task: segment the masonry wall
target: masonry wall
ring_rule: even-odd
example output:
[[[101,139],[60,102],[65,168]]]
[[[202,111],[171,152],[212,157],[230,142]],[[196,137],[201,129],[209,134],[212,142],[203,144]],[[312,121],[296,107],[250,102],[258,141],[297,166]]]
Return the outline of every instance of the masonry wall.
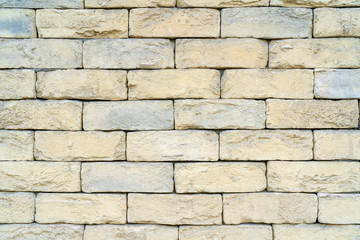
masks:
[[[360,240],[360,133],[359,128],[360,70],[360,0],[244,0],[131,0],[0,0],[0,240],[284,240]]]

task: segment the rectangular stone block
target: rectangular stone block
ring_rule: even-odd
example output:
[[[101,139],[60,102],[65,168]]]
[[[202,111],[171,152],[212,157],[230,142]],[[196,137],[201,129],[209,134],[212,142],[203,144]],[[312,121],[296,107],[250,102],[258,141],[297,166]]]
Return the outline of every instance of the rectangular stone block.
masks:
[[[343,100],[339,101],[323,100],[283,100],[269,99],[266,101],[267,107],[267,118],[266,127],[269,128],[357,128],[358,124],[359,112],[358,104],[356,100]]]
[[[331,69],[327,70],[323,69],[321,70],[315,70],[315,80],[314,93],[316,98],[346,99],[350,98],[360,98],[360,69]]]
[[[180,226],[179,231],[179,240],[206,240],[210,239],[243,240],[272,240],[272,230],[270,226],[264,225],[257,225],[246,225],[228,226],[224,225],[220,226]]]
[[[176,53],[175,55],[177,68],[252,68],[266,68],[268,57],[268,46],[267,41],[255,39],[239,39],[228,39],[176,39]]]
[[[218,8],[237,7],[258,6],[268,6],[269,4],[269,0],[177,0],[177,6],[180,7],[201,7]]]
[[[38,97],[48,99],[65,99],[102,100],[127,100],[126,71],[114,70],[58,70],[56,71],[38,72],[37,77],[36,88]]]
[[[296,160],[311,160],[313,157],[312,147],[313,149],[313,137],[311,131],[287,130],[270,130],[250,131],[243,130],[241,131],[224,131],[220,133],[220,159],[223,160]]]
[[[97,226],[91,225],[87,225],[85,231],[84,240],[107,240],[111,239],[132,240],[138,239],[155,240],[178,240],[178,228],[169,226],[149,225],[101,225]]]
[[[15,223],[30,223],[34,221],[34,211],[35,193],[8,193],[0,192],[0,223],[8,223],[6,224]]]
[[[0,240],[7,240],[11,239],[12,240],[39,239],[67,240],[71,239],[72,240],[82,240],[83,233],[84,227],[80,225],[54,224],[55,225],[48,224],[44,225],[40,224],[34,224],[8,224],[0,225]]]
[[[266,167],[264,163],[176,163],[174,175],[176,192],[181,193],[212,192],[255,192],[264,190],[266,187],[266,180],[265,173]]]
[[[106,132],[84,131],[73,132],[57,131],[37,131],[35,134],[35,157],[37,160],[60,161],[88,161],[125,160],[125,132]]]
[[[33,131],[0,131],[0,160],[32,160],[34,159],[33,155],[34,135]]]
[[[37,223],[60,223],[83,224],[124,224],[126,221],[126,196],[121,194],[51,194],[41,193],[37,195],[36,202],[36,213],[35,218]]]
[[[176,0],[85,0],[85,7],[88,8],[132,8],[151,7],[174,7],[176,2]]]
[[[219,100],[176,100],[174,105],[175,109],[175,128],[178,129],[260,129],[265,128],[265,102],[252,100],[218,99]]]
[[[127,137],[127,160],[130,161],[218,161],[218,153],[219,149],[218,136],[215,132],[209,131],[189,130],[187,131],[155,131],[133,132],[128,132]]]
[[[360,224],[360,193],[354,194],[330,194],[318,193],[319,199],[319,213],[318,220],[320,223],[337,224]],[[360,231],[359,234],[360,237]]]
[[[117,102],[90,102],[84,103],[83,120],[83,128],[86,130],[157,130],[173,129],[173,101],[119,101]]]
[[[252,8],[231,8],[223,9],[221,13],[221,37],[242,37],[269,39],[294,38],[309,38],[312,34],[312,10],[304,8],[277,8],[273,7],[269,8],[257,7]]]
[[[360,162],[313,162],[315,161],[307,162],[275,162],[270,161],[267,165],[268,191],[293,192],[353,192],[360,191]]]
[[[223,197],[224,206],[223,211],[224,224],[255,223],[290,223],[294,224],[303,223],[312,223],[316,222],[317,214],[317,196],[314,194],[306,194],[296,193],[292,194],[282,193],[246,193],[242,194],[224,194]]]
[[[36,38],[35,15],[35,11],[28,9],[0,9],[0,38]],[[0,5],[1,7],[1,2]]]
[[[325,0],[271,0],[270,6],[300,7],[308,7],[312,8],[317,7],[345,7],[360,6],[360,0],[335,0],[329,1]]]
[[[129,100],[150,99],[165,99],[174,98],[178,99],[187,98],[220,98],[220,72],[216,70],[206,69],[170,69],[168,70],[143,70],[129,71],[127,78],[129,91]]]
[[[97,68],[120,69],[137,69],[142,68],[147,69],[174,68],[174,45],[169,39],[104,39],[102,40],[89,40],[84,42],[83,63],[85,68]]]
[[[26,100],[21,100],[17,101],[0,101],[0,128],[11,129],[35,129],[58,130],[81,130],[81,119],[82,103],[78,101],[58,101]]]
[[[173,174],[173,167],[172,163],[83,163],[81,176],[82,182],[82,191],[87,192],[172,192],[174,187]]]
[[[0,162],[0,191],[14,191],[43,192],[72,192],[81,191],[80,186],[80,163],[72,162],[74,163],[62,163],[26,161],[27,162],[15,162]]]
[[[271,41],[269,47],[269,64],[270,68],[360,68],[360,39],[356,38],[333,38],[331,39],[296,39]]]
[[[155,224],[178,225],[202,225],[221,224],[222,215],[222,199],[220,194],[208,195],[199,194],[195,195],[175,194],[128,194],[128,223],[146,223]]]
[[[11,8],[36,8],[34,9],[41,8],[83,8],[83,0],[4,0],[0,2],[0,7]]]
[[[36,98],[35,86],[36,78],[35,72],[32,70],[2,70],[0,73],[0,99],[21,99]]]
[[[96,10],[58,10],[50,9],[52,10],[45,9],[36,11],[36,22],[38,33],[40,38],[128,38],[128,10],[104,10],[100,9]]]
[[[78,68],[82,67],[82,41],[78,40],[52,39],[0,39],[0,68],[45,68]]]
[[[303,99],[313,99],[313,70],[303,70],[297,69],[293,70],[273,69],[240,69],[238,70],[225,70],[221,80],[221,98],[242,98],[263,99],[270,98]]]
[[[130,10],[129,27],[129,33],[130,37],[162,37],[166,38],[189,37],[219,37],[220,33],[220,13],[218,10],[210,9],[192,9],[170,8],[139,8]]]

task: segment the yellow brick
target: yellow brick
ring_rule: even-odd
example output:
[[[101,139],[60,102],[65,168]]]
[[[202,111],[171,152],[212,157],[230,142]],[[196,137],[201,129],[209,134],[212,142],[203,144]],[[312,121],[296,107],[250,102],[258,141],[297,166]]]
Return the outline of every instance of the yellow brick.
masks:
[[[30,223],[34,221],[35,199],[35,193],[8,193],[0,192],[0,223],[8,223],[6,224],[15,223]]]
[[[0,131],[0,160],[34,160],[33,154],[34,136],[33,132],[29,131]]]
[[[35,86],[36,78],[35,72],[31,70],[4,70],[0,72],[0,99],[23,99],[36,98]]]
[[[259,6],[268,6],[269,4],[269,0],[177,0],[177,6],[180,7],[204,7],[215,8],[236,7]]]
[[[360,0],[330,0],[332,1],[324,0],[271,0],[270,6],[294,7],[308,7],[312,8],[317,7],[343,7],[360,6]]]
[[[171,7],[175,6],[175,4],[176,0],[85,0],[85,7],[88,8],[131,8],[150,7]]]

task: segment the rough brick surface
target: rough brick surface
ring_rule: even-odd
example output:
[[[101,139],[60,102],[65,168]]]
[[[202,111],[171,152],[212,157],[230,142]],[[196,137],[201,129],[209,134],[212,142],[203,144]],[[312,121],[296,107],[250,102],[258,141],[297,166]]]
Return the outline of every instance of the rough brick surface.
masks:
[[[271,6],[275,6],[294,7],[343,7],[347,7],[360,6],[360,1],[358,0],[330,0],[332,1],[324,0],[275,0],[271,0]]]
[[[218,8],[237,7],[258,6],[268,6],[269,4],[269,0],[177,0],[177,6],[180,7],[201,7]]]
[[[175,4],[176,0],[84,0],[85,2],[85,7],[88,8],[131,8],[150,7],[171,7],[175,6]]]
[[[35,18],[35,11],[28,9],[0,9],[0,14],[1,18],[0,25],[0,37],[5,38],[32,38],[36,37]],[[1,7],[1,2],[0,5]]]
[[[33,132],[29,131],[10,131],[2,130],[0,133],[0,160],[34,160],[33,154],[34,136]]]
[[[0,99],[22,99],[35,98],[36,96],[35,88],[36,76],[34,71],[30,70],[2,70],[0,73]]]
[[[34,218],[35,200],[35,193],[8,193],[0,192],[0,209],[1,213],[0,218],[0,223],[29,223],[33,222]]]
[[[83,0],[45,0],[47,1],[41,0],[4,0],[0,2],[0,7],[19,8],[83,8]]]

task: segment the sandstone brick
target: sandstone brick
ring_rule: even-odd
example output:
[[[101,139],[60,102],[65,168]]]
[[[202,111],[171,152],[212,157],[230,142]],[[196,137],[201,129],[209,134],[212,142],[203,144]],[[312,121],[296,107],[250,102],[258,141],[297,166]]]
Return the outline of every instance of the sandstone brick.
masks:
[[[127,130],[156,130],[173,129],[173,101],[120,101],[118,102],[89,102],[84,104],[83,121],[84,126],[82,127],[86,130],[116,130],[120,129]]]
[[[275,6],[296,7],[343,7],[360,6],[360,0],[330,0],[332,1],[326,0],[271,0],[270,6]]]
[[[268,46],[266,41],[255,39],[233,39],[180,39],[176,40],[176,67],[179,68],[266,68],[268,57]]]
[[[315,73],[314,92],[316,98],[326,98],[339,99],[356,98],[360,98],[360,69],[333,69],[327,70],[324,69],[320,70],[316,70]]]
[[[216,8],[237,7],[258,6],[268,6],[269,4],[269,0],[177,0],[177,6],[180,7],[203,7]]]
[[[47,1],[41,0],[4,0],[0,2],[0,7],[15,8],[66,8],[83,8],[83,0],[45,0]]]
[[[178,129],[261,129],[265,127],[265,101],[245,100],[236,100],[220,99],[218,100],[175,100],[175,128]]]
[[[273,162],[269,161],[267,167],[268,191],[293,192],[354,192],[360,190],[360,162],[313,162],[315,161],[307,162]]]
[[[220,226],[181,226],[179,229],[179,240],[202,240],[213,239],[236,240],[272,240],[272,230],[270,226],[262,225],[245,225],[229,226],[224,225]]]
[[[126,196],[117,194],[51,194],[41,193],[37,195],[36,202],[36,213],[35,218],[37,223],[61,223],[84,224],[104,224],[108,223],[115,224],[124,224],[126,221]]]
[[[252,192],[261,191],[266,188],[266,183],[265,172],[266,168],[264,163],[188,163],[177,163],[175,166],[175,184],[176,192],[183,193],[206,192]]]
[[[220,159],[225,160],[310,160],[314,157],[312,151],[313,145],[312,131],[286,130],[261,130],[257,131],[245,130],[240,131],[225,131],[220,133]]]
[[[125,69],[135,69],[142,68],[146,69],[169,68],[174,68],[174,58],[173,43],[167,39],[104,39],[102,40],[89,40],[84,42],[84,49],[83,56],[85,68],[107,68],[114,69],[118,68]]]
[[[223,207],[224,224],[254,223],[315,223],[317,216],[317,196],[314,194],[302,194],[298,193],[294,194],[278,193],[246,193],[242,194],[223,194],[224,208]]]
[[[28,161],[24,162],[0,162],[0,191],[31,191],[36,192],[40,191],[47,192],[73,192],[80,191],[80,163],[65,163],[41,162]]]
[[[259,8],[256,7],[252,8],[231,8],[223,9],[221,13],[221,37],[249,37],[267,39],[296,38],[307,38],[311,36],[312,32],[312,10],[303,8],[265,8],[261,7]]]
[[[0,160],[34,160],[33,154],[33,150],[34,136],[33,132],[29,131],[0,131]]]
[[[82,191],[87,192],[172,192],[174,187],[173,176],[173,165],[170,163],[84,163],[82,166]]]
[[[269,128],[357,128],[358,124],[359,112],[357,100],[344,100],[340,101],[320,100],[271,100],[266,100],[267,106],[267,119],[266,126]]]
[[[53,131],[37,131],[35,134],[35,158],[38,160],[63,161],[90,161],[113,160],[125,160],[125,132],[107,132],[81,131],[75,132]]]
[[[76,225],[56,224],[52,225],[48,224],[44,225],[38,224],[5,224],[0,226],[0,240],[23,240],[27,239],[29,240],[34,239],[38,239],[66,240],[82,240],[84,226]]]
[[[36,23],[39,37],[44,38],[128,38],[128,10],[101,10],[103,9],[95,10],[50,10],[46,9],[44,10],[38,10],[36,14]]]
[[[4,70],[0,72],[0,99],[20,99],[35,98],[36,96],[35,88],[36,76],[34,71],[30,70]]]
[[[175,6],[175,4],[176,0],[85,0],[85,7],[88,8],[131,8],[150,7],[171,7]]]
[[[126,71],[109,70],[56,70],[58,71],[38,72],[37,76],[36,88],[38,97],[48,99],[75,99],[94,100],[98,99],[103,100],[123,100],[127,99],[126,75]]]
[[[0,128],[11,129],[38,129],[61,130],[81,130],[81,114],[82,106],[81,102],[75,101],[58,101],[24,100],[20,100],[18,101],[0,101]]]
[[[220,13],[218,10],[210,9],[191,9],[169,8],[139,8],[130,10],[129,31],[129,35],[132,37],[166,37],[170,38],[183,37],[219,37],[220,33]]]
[[[155,131],[133,132],[129,132],[127,135],[127,160],[130,161],[218,161],[218,152],[219,148],[218,144],[218,136],[215,132],[207,131],[188,130],[186,131]]]
[[[187,224],[198,225],[221,224],[222,202],[221,195],[218,194],[214,195],[204,195],[200,194],[196,195],[160,194],[128,194],[128,223],[149,223],[173,225],[180,225]]]
[[[148,99],[189,98],[220,98],[220,72],[216,70],[206,69],[176,69],[170,70],[144,70],[130,71],[128,74],[129,100]]]
[[[0,39],[0,68],[73,68],[78,68],[82,67],[82,42],[78,40],[50,39]]]
[[[320,223],[339,224],[360,224],[360,194],[327,194],[319,193],[319,215],[318,220]],[[360,180],[357,181],[359,186]],[[360,230],[358,233],[360,237]]]
[[[84,240],[107,240],[111,239],[132,240],[138,239],[155,240],[178,240],[178,228],[176,227],[165,226],[153,225],[122,225],[124,226],[116,225],[104,225],[100,226],[88,225],[85,230]]]
[[[221,98],[253,98],[257,99],[276,98],[311,99],[313,98],[313,70],[303,70],[297,69],[293,70],[273,69],[241,69],[237,70],[225,70],[221,80]]]
[[[331,39],[305,39],[283,40],[271,41],[269,47],[269,64],[270,68],[360,68],[360,39],[354,38],[333,38]]]
[[[8,193],[0,192],[0,223],[29,223],[33,222],[34,218],[34,209],[35,193]]]
[[[297,240],[302,240],[306,239],[317,240],[332,239],[337,240],[335,239],[342,240],[340,239],[355,240],[360,237],[360,226],[352,225],[354,226],[348,225],[343,226],[339,225],[333,225],[311,224],[301,224],[299,225],[273,225],[274,234],[275,240],[290,240],[288,239]]]
[[[35,11],[28,9],[0,9],[0,38],[36,38],[35,15]],[[0,5],[1,7],[1,2]]]

